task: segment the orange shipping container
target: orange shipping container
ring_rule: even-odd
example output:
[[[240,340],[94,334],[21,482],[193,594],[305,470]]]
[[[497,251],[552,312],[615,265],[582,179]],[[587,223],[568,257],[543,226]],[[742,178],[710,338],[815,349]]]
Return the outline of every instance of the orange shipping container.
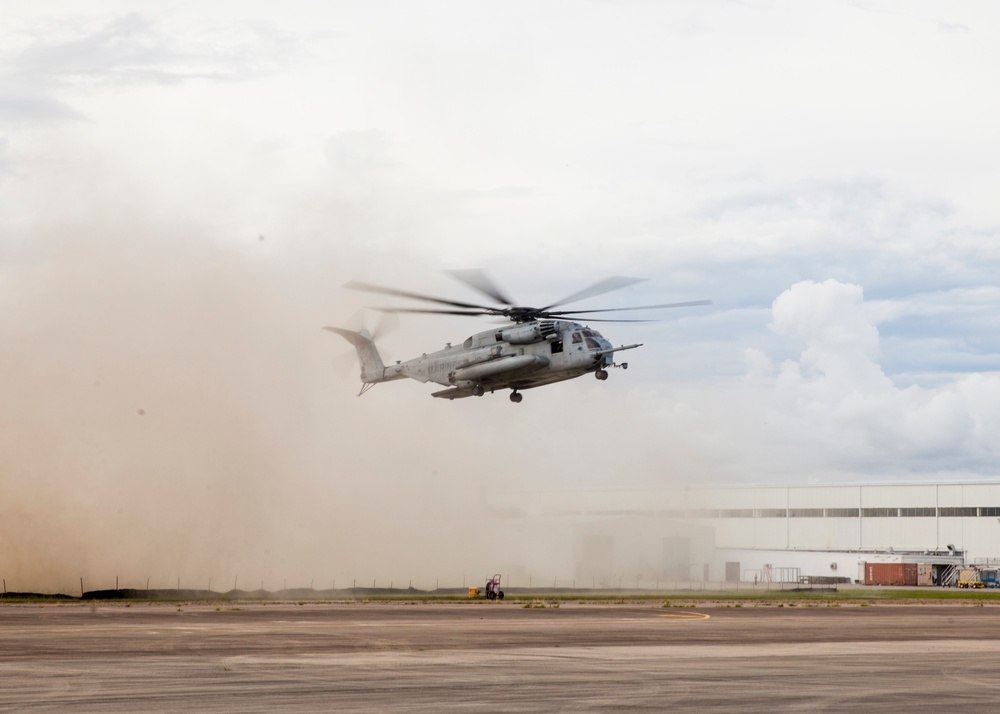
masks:
[[[865,570],[865,585],[874,585],[916,586],[917,582],[917,564],[913,563],[866,563]]]

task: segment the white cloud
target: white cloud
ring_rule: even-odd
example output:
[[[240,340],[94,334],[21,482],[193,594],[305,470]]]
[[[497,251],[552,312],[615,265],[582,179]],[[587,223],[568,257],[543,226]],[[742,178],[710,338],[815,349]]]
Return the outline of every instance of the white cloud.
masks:
[[[5,125],[43,122],[57,120],[80,120],[84,117],[65,103],[46,99],[11,98],[0,100],[0,123]]]
[[[772,310],[773,318],[770,328],[780,335],[794,338],[804,344],[799,363],[811,375],[816,375],[836,389],[852,386],[869,390],[888,383],[878,366],[879,348],[878,330],[869,321],[863,310],[863,291],[860,286],[842,284],[831,279],[821,283],[805,282],[794,285],[775,300]]]
[[[293,46],[284,42],[279,33],[237,21],[223,26],[192,23],[189,17],[179,27],[166,18],[155,20],[148,15],[131,12],[112,16],[65,18],[51,20],[26,31],[32,40],[25,45],[7,53],[8,72],[52,88],[62,85],[99,84],[123,85],[166,84],[193,80],[230,81],[257,78],[274,69],[278,58],[287,61],[293,53]]]
[[[895,478],[959,469],[981,476],[995,476],[1000,450],[993,430],[1000,419],[1000,373],[960,375],[936,387],[897,386],[881,371],[878,330],[866,314],[862,287],[827,279],[824,283],[804,282],[793,285],[773,301],[771,329],[795,343],[795,356],[784,360],[775,374],[772,358],[757,349],[745,353],[746,374],[723,390],[710,389],[701,421],[693,427],[717,434],[738,434],[718,456],[728,474],[742,473],[747,480],[759,479],[765,474],[777,480],[834,472],[841,478]],[[697,393],[684,391],[684,400],[697,400]]]

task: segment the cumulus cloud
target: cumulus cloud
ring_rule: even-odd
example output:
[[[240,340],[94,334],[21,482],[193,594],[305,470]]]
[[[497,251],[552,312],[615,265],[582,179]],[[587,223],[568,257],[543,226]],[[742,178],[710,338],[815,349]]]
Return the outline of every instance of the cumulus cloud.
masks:
[[[804,345],[799,361],[785,365],[784,370],[793,371],[805,379],[814,378],[837,390],[851,388],[871,391],[886,387],[889,383],[878,366],[879,350],[878,330],[869,321],[863,310],[863,289],[859,286],[842,284],[832,279],[823,283],[805,282],[796,284],[776,298],[772,307],[773,320],[770,327],[778,335],[789,337]]]
[[[759,349],[744,350],[745,374],[723,392],[713,394],[702,414],[707,432],[744,434],[716,452],[726,471],[748,480],[899,478],[960,470],[983,476],[994,476],[1000,453],[993,431],[1000,416],[1000,374],[993,372],[959,375],[946,383],[926,387],[918,385],[898,386],[880,366],[879,332],[867,312],[862,287],[830,279],[823,282],[803,281],[792,286],[773,301],[771,330],[789,342],[791,355],[779,362]]]

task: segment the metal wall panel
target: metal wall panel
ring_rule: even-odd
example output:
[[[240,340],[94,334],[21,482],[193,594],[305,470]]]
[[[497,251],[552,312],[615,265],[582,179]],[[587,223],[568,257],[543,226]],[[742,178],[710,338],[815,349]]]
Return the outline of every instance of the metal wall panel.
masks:
[[[893,517],[889,518],[864,518],[862,525],[862,548],[889,548],[914,550],[937,549],[937,531],[935,518],[918,518]]]
[[[753,548],[754,536],[754,522],[752,518],[741,518],[739,519],[722,519],[716,522],[716,543],[718,547],[730,547],[734,548],[745,547],[750,543]]]
[[[862,507],[909,507],[934,506],[936,498],[936,486],[932,484],[896,484],[892,485],[868,485],[860,486]]]
[[[836,522],[841,519],[829,518],[790,518],[788,525],[789,540],[792,547],[802,549],[820,549],[824,550],[841,549],[846,549],[848,546],[838,542]]]
[[[821,487],[804,486],[800,487],[790,487],[788,493],[789,508],[846,508],[858,506],[858,488],[854,486],[833,486]]]
[[[757,509],[773,509],[788,508],[789,489],[786,487],[766,487],[752,489],[753,499],[753,507]]]
[[[778,549],[789,548],[786,518],[756,518],[754,526],[754,538],[752,547],[762,549]]]
[[[939,506],[946,507],[961,506],[966,505],[964,502],[964,484],[938,484],[936,487]]]

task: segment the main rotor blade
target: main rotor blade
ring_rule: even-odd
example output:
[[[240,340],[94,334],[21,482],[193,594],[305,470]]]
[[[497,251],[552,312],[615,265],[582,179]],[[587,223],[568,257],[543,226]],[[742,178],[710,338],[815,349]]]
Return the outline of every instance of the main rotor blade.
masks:
[[[587,323],[595,322],[614,323],[641,323],[654,322],[654,320],[646,319],[613,319],[591,318],[582,315],[581,321]],[[556,319],[560,319],[558,315],[555,315]]]
[[[707,300],[700,300],[698,301],[692,301],[676,303],[652,305],[619,308],[586,310],[551,311],[548,313],[554,316],[575,315],[580,315],[592,313],[601,313],[623,311],[629,311],[653,309],[662,309],[688,307],[711,305],[713,301]]]
[[[645,278],[635,278],[620,276],[612,276],[592,285],[557,302],[540,309],[542,311],[547,311],[554,307],[623,288],[636,283],[645,281]]]
[[[483,294],[505,305],[512,306],[516,304],[500,290],[487,275],[485,272],[479,269],[466,269],[464,270],[451,270],[446,272]]]
[[[369,307],[369,309],[375,310],[383,313],[394,314],[402,313],[409,314],[441,314],[467,316],[503,315],[502,311],[490,309],[468,310],[455,310],[420,308],[405,308],[383,307]]]
[[[448,300],[406,291],[399,290],[355,281],[350,281],[343,286],[351,289],[376,293],[419,300],[457,307],[472,309],[490,309],[488,306]]]

